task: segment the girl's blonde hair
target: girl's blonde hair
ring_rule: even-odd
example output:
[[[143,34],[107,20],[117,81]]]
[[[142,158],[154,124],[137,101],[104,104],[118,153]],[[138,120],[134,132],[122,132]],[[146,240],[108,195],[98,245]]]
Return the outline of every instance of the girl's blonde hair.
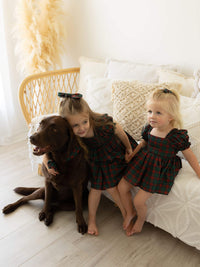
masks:
[[[146,105],[153,101],[160,102],[162,107],[173,119],[171,122],[172,127],[175,128],[182,128],[182,117],[180,111],[180,100],[179,95],[175,90],[163,89],[155,89],[150,95],[147,100]]]

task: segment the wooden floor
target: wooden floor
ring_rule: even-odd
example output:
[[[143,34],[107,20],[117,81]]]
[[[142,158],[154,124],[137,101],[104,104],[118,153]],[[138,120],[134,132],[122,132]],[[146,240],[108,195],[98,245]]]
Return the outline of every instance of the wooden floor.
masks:
[[[9,215],[0,214],[0,266],[9,266],[13,267],[18,266],[28,267],[35,266],[51,267],[64,266],[84,266],[91,267],[95,266],[108,267],[122,266],[139,267],[187,267],[185,266],[194,267],[200,266],[200,251],[183,243],[169,234],[147,223],[141,233],[131,237],[127,237],[122,229],[122,219],[119,210],[115,207],[111,201],[103,197],[100,204],[97,217],[100,234],[98,237],[78,234],[76,228],[74,212],[60,212],[56,214],[52,225],[48,227],[38,220],[38,214],[42,208],[43,202],[38,200],[24,206]],[[20,198],[12,189],[17,186],[37,186],[43,184],[43,178],[32,172],[29,159],[26,141],[24,141],[13,145],[5,147],[0,147],[0,208]],[[87,220],[87,209],[84,213]]]

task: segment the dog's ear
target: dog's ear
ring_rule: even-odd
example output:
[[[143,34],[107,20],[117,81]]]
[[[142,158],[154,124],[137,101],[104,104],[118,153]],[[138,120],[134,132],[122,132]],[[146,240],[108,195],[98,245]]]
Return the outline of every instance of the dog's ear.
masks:
[[[68,131],[69,136],[73,135],[73,131],[72,128],[69,123],[67,119],[63,117],[62,117],[65,122],[67,131]]]
[[[65,127],[66,135],[67,135],[69,139],[68,142],[69,142],[73,141],[71,140],[74,139],[75,135],[74,134],[71,126],[66,118],[63,118],[63,119],[65,123]]]
[[[67,119],[63,117],[62,118],[69,126],[69,123]]]

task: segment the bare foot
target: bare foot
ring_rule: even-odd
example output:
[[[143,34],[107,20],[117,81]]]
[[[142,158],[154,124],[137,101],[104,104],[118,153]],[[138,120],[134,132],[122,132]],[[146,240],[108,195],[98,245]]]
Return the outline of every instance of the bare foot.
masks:
[[[138,218],[137,219],[131,230],[126,234],[129,236],[130,236],[136,233],[140,233],[142,230],[145,220]]]
[[[130,215],[126,215],[125,218],[123,222],[123,229],[126,230],[127,230],[127,229],[131,223],[131,222],[136,215],[136,211],[134,209],[134,212]]]
[[[98,229],[95,222],[89,222],[88,225],[88,232],[86,233],[97,236],[99,234]]]
[[[130,234],[134,225],[134,220],[132,219],[126,230],[126,235],[129,236],[130,236]]]

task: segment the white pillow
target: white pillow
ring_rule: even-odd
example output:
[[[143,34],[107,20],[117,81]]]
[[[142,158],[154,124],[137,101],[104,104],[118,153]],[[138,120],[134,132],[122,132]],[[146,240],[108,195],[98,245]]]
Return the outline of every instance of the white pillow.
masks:
[[[93,111],[104,114],[105,113],[106,113],[111,116],[113,115],[113,107],[111,98],[112,92],[111,94],[112,84],[112,80],[105,78],[100,78],[93,76],[88,76],[87,81],[87,86],[85,94],[85,99]]]
[[[200,98],[193,98],[182,96],[180,97],[181,107],[181,112],[183,119],[183,128],[188,130],[188,133],[190,138],[191,146],[191,150],[193,151],[197,158],[200,163]]]
[[[145,100],[149,93],[153,90],[157,88],[173,88],[179,91],[180,85],[171,83],[166,84],[159,84],[143,83],[139,81],[126,82],[122,81],[117,81],[112,84],[113,90],[113,117],[127,132],[133,136],[137,141],[141,139],[141,131],[146,119],[145,110]],[[189,135],[191,144],[191,149],[196,156],[200,163],[200,98],[193,98],[182,96],[180,96],[180,109],[183,119],[183,128],[188,130]]]
[[[146,83],[139,81],[131,81],[133,82],[125,81],[116,81],[112,83],[113,93],[113,115],[115,120],[122,126],[124,130],[128,132],[132,137],[138,141],[141,139],[141,131],[146,121],[146,116],[145,105],[147,96],[154,90],[163,88],[174,89],[179,90],[180,84],[172,84],[166,83],[162,84],[154,83]]]
[[[97,77],[102,77],[103,79],[106,69],[106,65],[105,60],[97,59],[90,58],[81,56],[79,59],[80,67],[79,86],[79,92],[83,94],[83,96],[84,96],[86,88],[86,84],[87,76],[89,75],[93,75]]]
[[[107,62],[107,66],[106,77],[110,79],[117,80],[129,81],[138,80],[140,81],[153,83],[158,82],[158,76],[157,72],[160,68],[171,69],[176,71],[177,67],[176,66],[168,65],[161,65],[145,64],[132,62],[115,60],[116,59],[108,59]]]
[[[193,95],[194,91],[194,83],[195,81],[193,77],[188,77],[180,73],[172,71],[161,69],[163,70],[158,70],[159,82],[161,83],[166,82],[170,82],[182,84],[182,89],[180,93],[181,95],[190,97]]]

